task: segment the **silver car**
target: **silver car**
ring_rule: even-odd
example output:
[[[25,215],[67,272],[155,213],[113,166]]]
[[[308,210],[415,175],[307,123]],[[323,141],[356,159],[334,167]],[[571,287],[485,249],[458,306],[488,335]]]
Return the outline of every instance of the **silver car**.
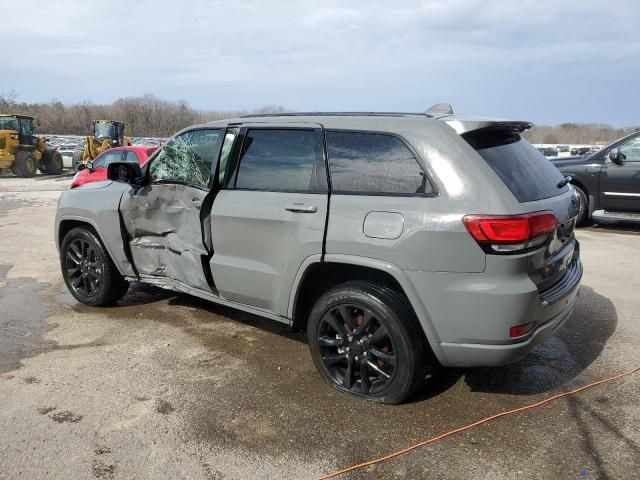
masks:
[[[306,330],[311,355],[321,375],[337,390],[386,404],[405,401],[435,367],[494,366],[516,361],[563,324],[576,304],[582,269],[573,227],[579,207],[575,193],[557,169],[520,135],[530,123],[465,117],[437,109],[425,114],[383,114],[361,113],[256,115],[188,127],[177,134],[144,165],[111,163],[107,181],[94,183],[63,193],[58,204],[55,232],[65,282],[76,300],[95,307],[115,303],[126,294],[130,282],[143,282],[186,293],[291,325],[296,330]]]

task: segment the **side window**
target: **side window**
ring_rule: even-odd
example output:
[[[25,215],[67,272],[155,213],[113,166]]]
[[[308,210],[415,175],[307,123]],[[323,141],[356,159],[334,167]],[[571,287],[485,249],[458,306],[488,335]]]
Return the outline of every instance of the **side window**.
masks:
[[[138,163],[138,159],[136,153],[132,151],[126,151],[124,161],[131,163]]]
[[[328,131],[326,135],[327,141],[327,151],[333,191],[339,193],[399,194],[403,195],[427,193],[432,192],[432,188],[423,170],[410,150],[400,139],[391,135],[374,133],[365,133],[349,131]]]
[[[623,145],[619,150],[622,155],[624,155],[623,160],[630,162],[640,162],[640,136]]]
[[[215,156],[217,140],[220,134],[220,130],[203,129],[186,132],[170,140],[162,149],[151,163],[149,169],[151,180],[155,182],[172,182],[185,183],[202,187],[207,187],[210,178],[212,165]]]
[[[93,167],[96,168],[107,167],[110,163],[114,162],[118,162],[122,161],[123,151],[121,150],[110,150],[99,156],[93,163]]]
[[[20,118],[20,134],[29,136],[33,135],[33,123],[31,119]]]
[[[235,188],[276,191],[294,191],[313,192],[326,191],[326,183],[321,180],[326,177],[323,165],[322,154],[322,146],[319,135],[315,130],[293,129],[250,129],[246,134],[235,183]]]

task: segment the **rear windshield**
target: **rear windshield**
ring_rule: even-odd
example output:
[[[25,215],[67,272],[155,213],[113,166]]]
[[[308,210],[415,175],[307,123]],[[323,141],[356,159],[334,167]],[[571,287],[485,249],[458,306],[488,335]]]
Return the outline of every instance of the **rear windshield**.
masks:
[[[556,167],[535,148],[517,134],[501,131],[478,131],[466,133],[464,137],[476,150],[507,186],[519,202],[527,202],[539,200],[556,196],[567,191],[569,187],[565,186],[561,188],[556,187],[563,178],[563,176]]]

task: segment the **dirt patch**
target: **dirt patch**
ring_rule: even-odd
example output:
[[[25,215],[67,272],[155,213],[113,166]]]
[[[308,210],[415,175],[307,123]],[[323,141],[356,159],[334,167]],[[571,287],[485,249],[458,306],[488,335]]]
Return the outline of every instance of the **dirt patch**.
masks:
[[[58,423],[77,423],[82,420],[83,416],[74,413],[70,411],[62,411],[49,416],[52,420]]]

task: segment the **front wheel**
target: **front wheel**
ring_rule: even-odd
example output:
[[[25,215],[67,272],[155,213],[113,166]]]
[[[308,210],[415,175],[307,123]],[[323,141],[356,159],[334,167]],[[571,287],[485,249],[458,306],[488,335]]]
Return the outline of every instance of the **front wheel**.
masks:
[[[63,170],[63,158],[59,152],[51,149],[46,149],[43,154],[42,163],[44,168],[44,172],[51,175],[58,175],[62,174]]]
[[[79,302],[93,306],[103,306],[113,304],[127,293],[129,284],[118,271],[102,243],[92,230],[82,227],[75,227],[64,236],[60,251],[61,266],[64,280],[70,292]]]
[[[390,289],[363,282],[349,282],[337,286],[326,293],[317,301],[310,314],[307,332],[310,351],[316,367],[327,382],[338,390],[365,399],[382,403],[395,404],[405,401],[424,380],[427,372],[428,360],[426,340],[413,311],[405,297]]]

